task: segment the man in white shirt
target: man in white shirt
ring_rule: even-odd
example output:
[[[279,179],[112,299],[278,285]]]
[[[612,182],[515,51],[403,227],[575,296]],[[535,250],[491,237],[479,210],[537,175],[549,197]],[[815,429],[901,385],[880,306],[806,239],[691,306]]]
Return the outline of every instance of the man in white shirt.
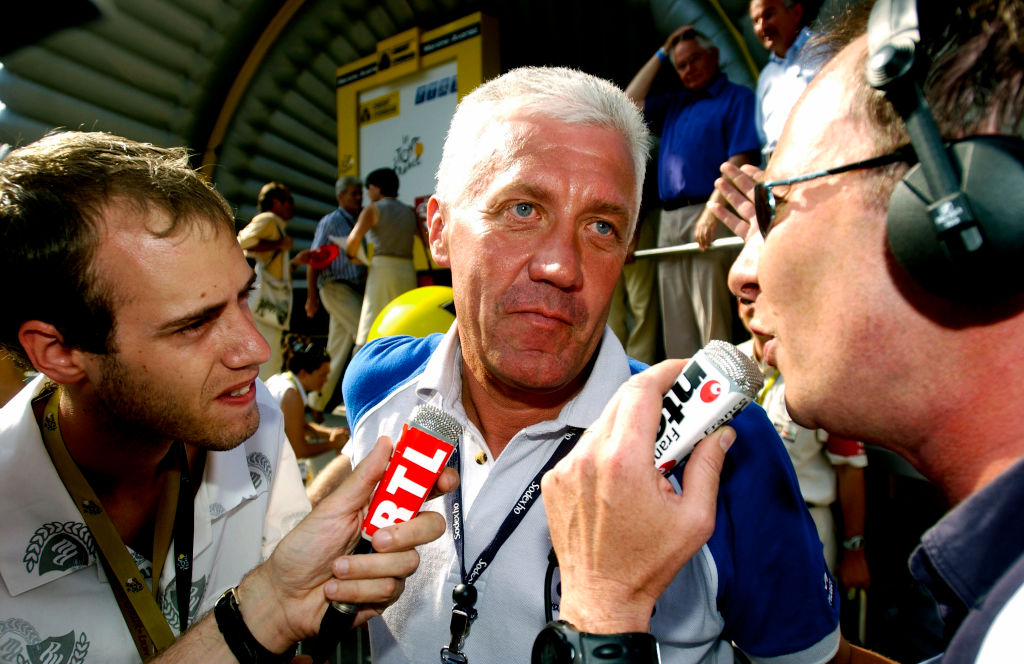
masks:
[[[348,558],[370,490],[386,466],[387,445],[305,520],[309,508],[278,408],[256,375],[270,351],[255,327],[247,300],[254,278],[236,239],[230,206],[189,165],[186,150],[161,148],[102,133],[58,132],[10,153],[0,165],[0,277],[13,288],[0,320],[0,348],[25,357],[41,374],[0,411],[0,494],[5,510],[0,571],[0,649],[18,661],[139,662],[160,653],[160,661],[290,661],[296,642],[315,634],[329,601],[384,603],[392,601],[418,560],[410,547],[438,536],[444,527],[439,518],[414,519],[373,542],[383,554]],[[361,621],[377,609],[366,606]],[[216,604],[215,616],[202,617]]]
[[[562,602],[559,577],[551,561],[547,511],[540,493],[541,476],[600,414],[618,386],[644,367],[629,359],[604,321],[637,218],[647,155],[647,135],[639,110],[621,90],[593,76],[562,68],[522,68],[486,83],[462,100],[451,123],[428,212],[430,247],[435,262],[452,269],[456,322],[445,336],[383,338],[369,343],[354,358],[344,378],[344,396],[352,429],[351,456],[359,460],[381,434],[396,437],[415,406],[428,403],[451,414],[464,428],[453,462],[463,480],[460,491],[424,507],[444,513],[452,525],[445,536],[419,549],[424,563],[399,601],[369,626],[376,664],[417,662],[445,647],[447,661],[480,664],[527,661],[533,637]],[[783,447],[765,414],[755,407],[737,416],[735,454],[723,478],[720,499],[722,525],[692,563],[675,575],[667,591],[652,596],[644,621],[661,640],[664,662],[732,661],[734,645],[750,655],[780,664],[825,662],[838,646],[838,604],[817,537]],[[467,635],[461,616],[474,615]],[[663,491],[673,492],[671,481],[661,477]]]
[[[790,111],[802,92],[821,66],[821,59],[812,57],[805,47],[812,34],[806,25],[803,3],[799,0],[750,0],[749,13],[755,34],[769,53],[769,61],[760,73],[756,90],[756,126],[762,146],[763,159],[765,163],[774,149]]]

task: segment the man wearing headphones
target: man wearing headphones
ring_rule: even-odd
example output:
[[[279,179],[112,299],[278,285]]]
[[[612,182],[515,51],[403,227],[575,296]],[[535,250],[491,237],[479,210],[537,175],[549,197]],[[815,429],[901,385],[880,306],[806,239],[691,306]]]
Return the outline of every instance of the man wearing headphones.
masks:
[[[1024,640],[1019,627],[1024,606],[1024,537],[1016,508],[1024,499],[1024,415],[1016,405],[1024,394],[1024,301],[1015,274],[1023,241],[1018,218],[1024,209],[1020,93],[1024,7],[1018,2],[929,3],[920,16],[919,45],[915,2],[879,0],[871,17],[868,37],[863,16],[830,34],[843,48],[816,78],[795,108],[766,172],[767,183],[754,187],[755,169],[724,171],[734,180],[729,199],[750,222],[730,219],[748,241],[729,282],[734,293],[757,301],[753,328],[769,337],[765,355],[787,378],[787,406],[798,422],[893,448],[945,492],[954,509],[926,534],[911,560],[911,571],[936,597],[950,637],[942,662],[1004,662],[1019,656]],[[667,528],[664,506],[653,500],[639,506],[632,490],[627,503],[614,489],[619,463],[643,452],[650,459],[648,422],[628,439],[606,435],[616,429],[616,412],[606,412],[582,445],[545,479],[543,489],[549,515],[583,500],[600,507],[571,525],[551,520],[551,533],[564,579],[561,616],[583,632],[601,632],[608,642],[645,629],[644,605],[634,600],[657,592],[658,570],[681,565],[680,554],[699,545],[713,511],[714,454],[691,459],[690,524],[674,526],[678,540],[671,546],[624,549],[644,536],[636,528]],[[637,404],[655,400],[666,383],[657,372],[614,401],[620,413],[644,417]],[[878,656],[841,644],[838,661],[878,661]],[[942,138],[929,134],[927,111],[914,93],[920,81]],[[941,142],[969,138],[950,151]]]

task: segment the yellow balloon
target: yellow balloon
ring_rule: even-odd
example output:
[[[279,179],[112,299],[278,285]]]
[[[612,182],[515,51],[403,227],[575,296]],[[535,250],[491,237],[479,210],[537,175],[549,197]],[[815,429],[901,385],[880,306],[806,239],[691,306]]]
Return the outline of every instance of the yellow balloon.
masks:
[[[422,337],[435,332],[446,332],[455,320],[452,289],[446,286],[427,286],[414,289],[400,295],[383,308],[375,320],[368,335],[368,340],[386,336],[403,335]]]

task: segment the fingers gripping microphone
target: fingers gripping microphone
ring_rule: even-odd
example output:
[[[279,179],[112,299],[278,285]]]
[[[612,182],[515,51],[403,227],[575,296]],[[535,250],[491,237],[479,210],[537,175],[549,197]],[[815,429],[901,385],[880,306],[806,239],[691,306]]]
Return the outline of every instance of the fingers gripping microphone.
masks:
[[[408,521],[418,513],[452,453],[462,434],[462,427],[452,416],[435,407],[426,405],[418,407],[403,429],[385,472],[375,491],[362,526],[361,538],[353,554],[372,553],[371,537],[380,528]],[[351,625],[359,609],[358,605],[332,601],[323,617],[318,634],[314,639],[311,654],[315,663],[323,662],[340,637]]]
[[[712,340],[691,358],[672,387],[663,397],[662,412],[655,448],[655,464],[666,476],[684,459],[689,455],[700,440],[730,420],[754,398],[763,385],[763,376],[753,361],[732,344],[718,340]]]

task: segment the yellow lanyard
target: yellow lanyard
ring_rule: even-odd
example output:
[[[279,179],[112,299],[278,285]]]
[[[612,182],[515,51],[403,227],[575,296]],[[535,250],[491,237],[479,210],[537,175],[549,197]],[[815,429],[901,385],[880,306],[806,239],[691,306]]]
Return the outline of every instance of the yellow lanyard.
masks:
[[[97,496],[66,449],[60,430],[58,413],[61,389],[57,388],[45,406],[42,430],[45,445],[57,472],[84,519],[97,545],[99,558],[140,655],[144,661],[173,644],[175,637],[156,601],[160,572],[170,543],[181,484],[181,473],[179,469],[169,469],[154,535],[154,558],[152,594],[145,592],[143,576]],[[191,550],[191,532],[188,544]],[[193,518],[189,509],[189,522]]]
[[[779,371],[776,367],[765,381],[764,385],[757,395],[756,400],[757,404],[763,406],[767,394],[775,383],[779,375]]]

